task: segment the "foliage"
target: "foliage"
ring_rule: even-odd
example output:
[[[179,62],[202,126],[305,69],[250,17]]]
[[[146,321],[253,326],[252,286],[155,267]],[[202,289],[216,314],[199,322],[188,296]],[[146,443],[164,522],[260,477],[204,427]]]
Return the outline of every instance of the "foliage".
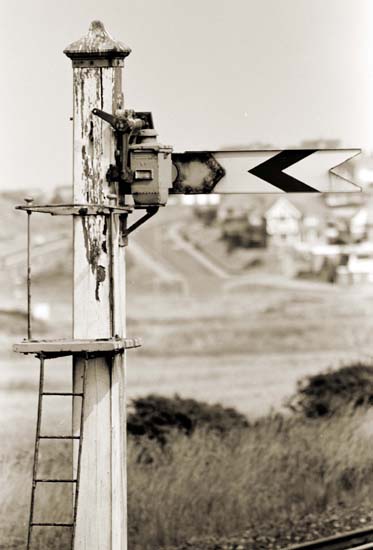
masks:
[[[349,409],[354,409],[359,406],[373,404],[373,367],[360,362],[341,367],[337,370],[329,370],[325,372],[311,376],[306,377],[298,382],[298,386],[295,395],[291,397],[287,404],[291,410],[308,418],[330,417],[338,413],[342,413]]]
[[[365,418],[359,410],[355,415],[333,417],[328,421],[323,420],[309,421],[299,417],[268,417],[241,431],[239,437],[222,439],[213,433],[197,430],[188,438],[180,434],[168,442],[170,451],[166,456],[162,453],[151,465],[137,461],[137,446],[131,437],[128,450],[129,540],[131,550],[150,550],[172,546],[179,548],[220,548],[214,545],[194,546],[191,541],[212,537],[217,541],[236,533],[246,533],[271,530],[275,539],[284,539],[294,525],[302,524],[306,515],[322,518],[327,510],[356,506],[361,503],[372,504],[373,484],[373,466],[372,462],[373,442],[360,427]],[[154,440],[148,443],[160,449]]]
[[[153,457],[151,464],[138,460],[138,445],[136,437],[130,437],[128,443],[128,475],[129,547],[133,550],[153,550],[168,547],[209,549],[223,547],[216,545],[195,545],[192,541],[210,538],[220,542],[223,538],[236,534],[242,537],[245,533],[271,532],[274,540],[284,540],[294,526],[304,524],[304,518],[311,516],[323,524],[327,510],[351,509],[363,502],[370,510],[373,503],[373,439],[361,428],[367,420],[364,409],[360,408],[352,415],[336,415],[329,419],[309,420],[299,416],[268,416],[252,423],[249,429],[234,430],[223,437],[218,432],[197,427],[190,436],[175,430],[164,448],[155,439],[143,438]],[[15,453],[13,440],[5,439],[0,459],[4,466],[1,479],[4,489],[0,503],[2,507],[1,540],[2,548],[24,548],[30,499],[30,479],[32,463],[32,437],[28,433],[21,436],[27,439],[26,451]],[[40,517],[62,520],[71,506],[71,487],[66,495],[54,491],[39,493]],[[56,457],[54,447],[46,465],[45,476],[67,476],[72,448],[67,448]],[[65,542],[56,537],[60,534],[53,530],[55,540],[37,541],[39,550],[67,548]],[[247,548],[270,547],[254,543]]]
[[[204,225],[208,227],[212,225],[216,220],[217,215],[217,211],[216,207],[210,206],[208,207],[194,207],[194,213],[197,218],[197,219],[201,220]]]
[[[197,428],[223,436],[234,430],[248,427],[247,418],[232,408],[226,408],[219,404],[210,404],[192,399],[185,399],[176,395],[172,398],[151,394],[145,397],[133,399],[133,411],[128,415],[127,424],[127,430],[129,435],[146,437],[155,440],[162,445],[166,444],[171,434],[178,432],[185,435],[190,436]]]

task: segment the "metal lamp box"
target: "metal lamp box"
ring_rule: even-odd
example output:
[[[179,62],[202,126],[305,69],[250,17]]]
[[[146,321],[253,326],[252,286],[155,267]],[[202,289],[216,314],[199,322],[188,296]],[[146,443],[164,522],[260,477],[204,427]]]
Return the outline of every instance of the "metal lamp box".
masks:
[[[166,146],[155,143],[145,143],[130,146],[130,167],[133,173],[133,180],[131,188],[134,203],[139,206],[162,206],[166,205],[168,197],[168,191],[172,184],[172,161],[171,159],[172,147]]]

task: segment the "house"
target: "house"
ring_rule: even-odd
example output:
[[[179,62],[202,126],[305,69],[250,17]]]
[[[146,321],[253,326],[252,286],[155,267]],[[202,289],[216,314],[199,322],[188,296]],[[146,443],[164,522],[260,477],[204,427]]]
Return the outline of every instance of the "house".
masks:
[[[265,216],[267,233],[272,240],[272,243],[279,244],[288,244],[300,241],[301,237],[301,227],[302,213],[291,201],[284,197],[281,197],[266,211]]]
[[[306,242],[315,243],[323,240],[325,225],[328,209],[320,195],[301,195],[281,196],[269,194],[262,195],[237,195],[223,196],[217,214],[217,221],[222,228],[223,237],[229,233],[236,232],[246,232],[246,237],[242,240],[248,242],[252,240],[256,242],[260,241],[264,247],[268,242],[274,245],[293,244],[299,242]],[[259,238],[259,234],[264,234],[265,239]]]
[[[359,243],[367,240],[371,240],[372,234],[373,209],[365,197],[366,204],[362,203],[354,205],[347,205],[330,208],[329,219],[329,226],[333,225],[337,235],[336,240],[330,239],[328,234],[327,237],[328,242],[337,243]]]

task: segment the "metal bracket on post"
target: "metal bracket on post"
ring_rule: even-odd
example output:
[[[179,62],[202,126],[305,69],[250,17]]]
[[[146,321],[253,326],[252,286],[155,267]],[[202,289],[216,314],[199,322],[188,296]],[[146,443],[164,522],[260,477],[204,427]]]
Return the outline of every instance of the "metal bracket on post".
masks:
[[[32,334],[32,328],[31,321],[32,317],[31,306],[31,218],[32,210],[29,208],[26,209],[27,213],[27,330],[28,340],[31,340]],[[34,200],[32,197],[27,197],[24,199],[28,207],[32,207],[31,206]]]
[[[128,244],[128,235],[142,225],[148,220],[152,217],[158,212],[159,208],[158,206],[153,206],[155,207],[150,207],[146,209],[147,213],[134,223],[128,228],[123,228],[121,232],[121,246],[127,246]]]
[[[147,127],[146,121],[142,118],[138,117],[134,111],[130,110],[118,110],[115,115],[103,111],[96,108],[92,110],[92,114],[97,116],[111,125],[114,130],[116,139],[115,161],[115,165],[110,165],[106,176],[109,183],[117,181],[124,184],[131,185],[134,179],[129,160],[129,150],[130,140],[142,129]]]

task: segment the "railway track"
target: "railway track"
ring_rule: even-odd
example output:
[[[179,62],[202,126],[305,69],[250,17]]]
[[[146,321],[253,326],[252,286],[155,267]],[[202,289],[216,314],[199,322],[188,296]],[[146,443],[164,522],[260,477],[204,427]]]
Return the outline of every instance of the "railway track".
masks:
[[[282,550],[373,550],[373,526],[362,529],[348,532],[309,542],[290,546]]]

